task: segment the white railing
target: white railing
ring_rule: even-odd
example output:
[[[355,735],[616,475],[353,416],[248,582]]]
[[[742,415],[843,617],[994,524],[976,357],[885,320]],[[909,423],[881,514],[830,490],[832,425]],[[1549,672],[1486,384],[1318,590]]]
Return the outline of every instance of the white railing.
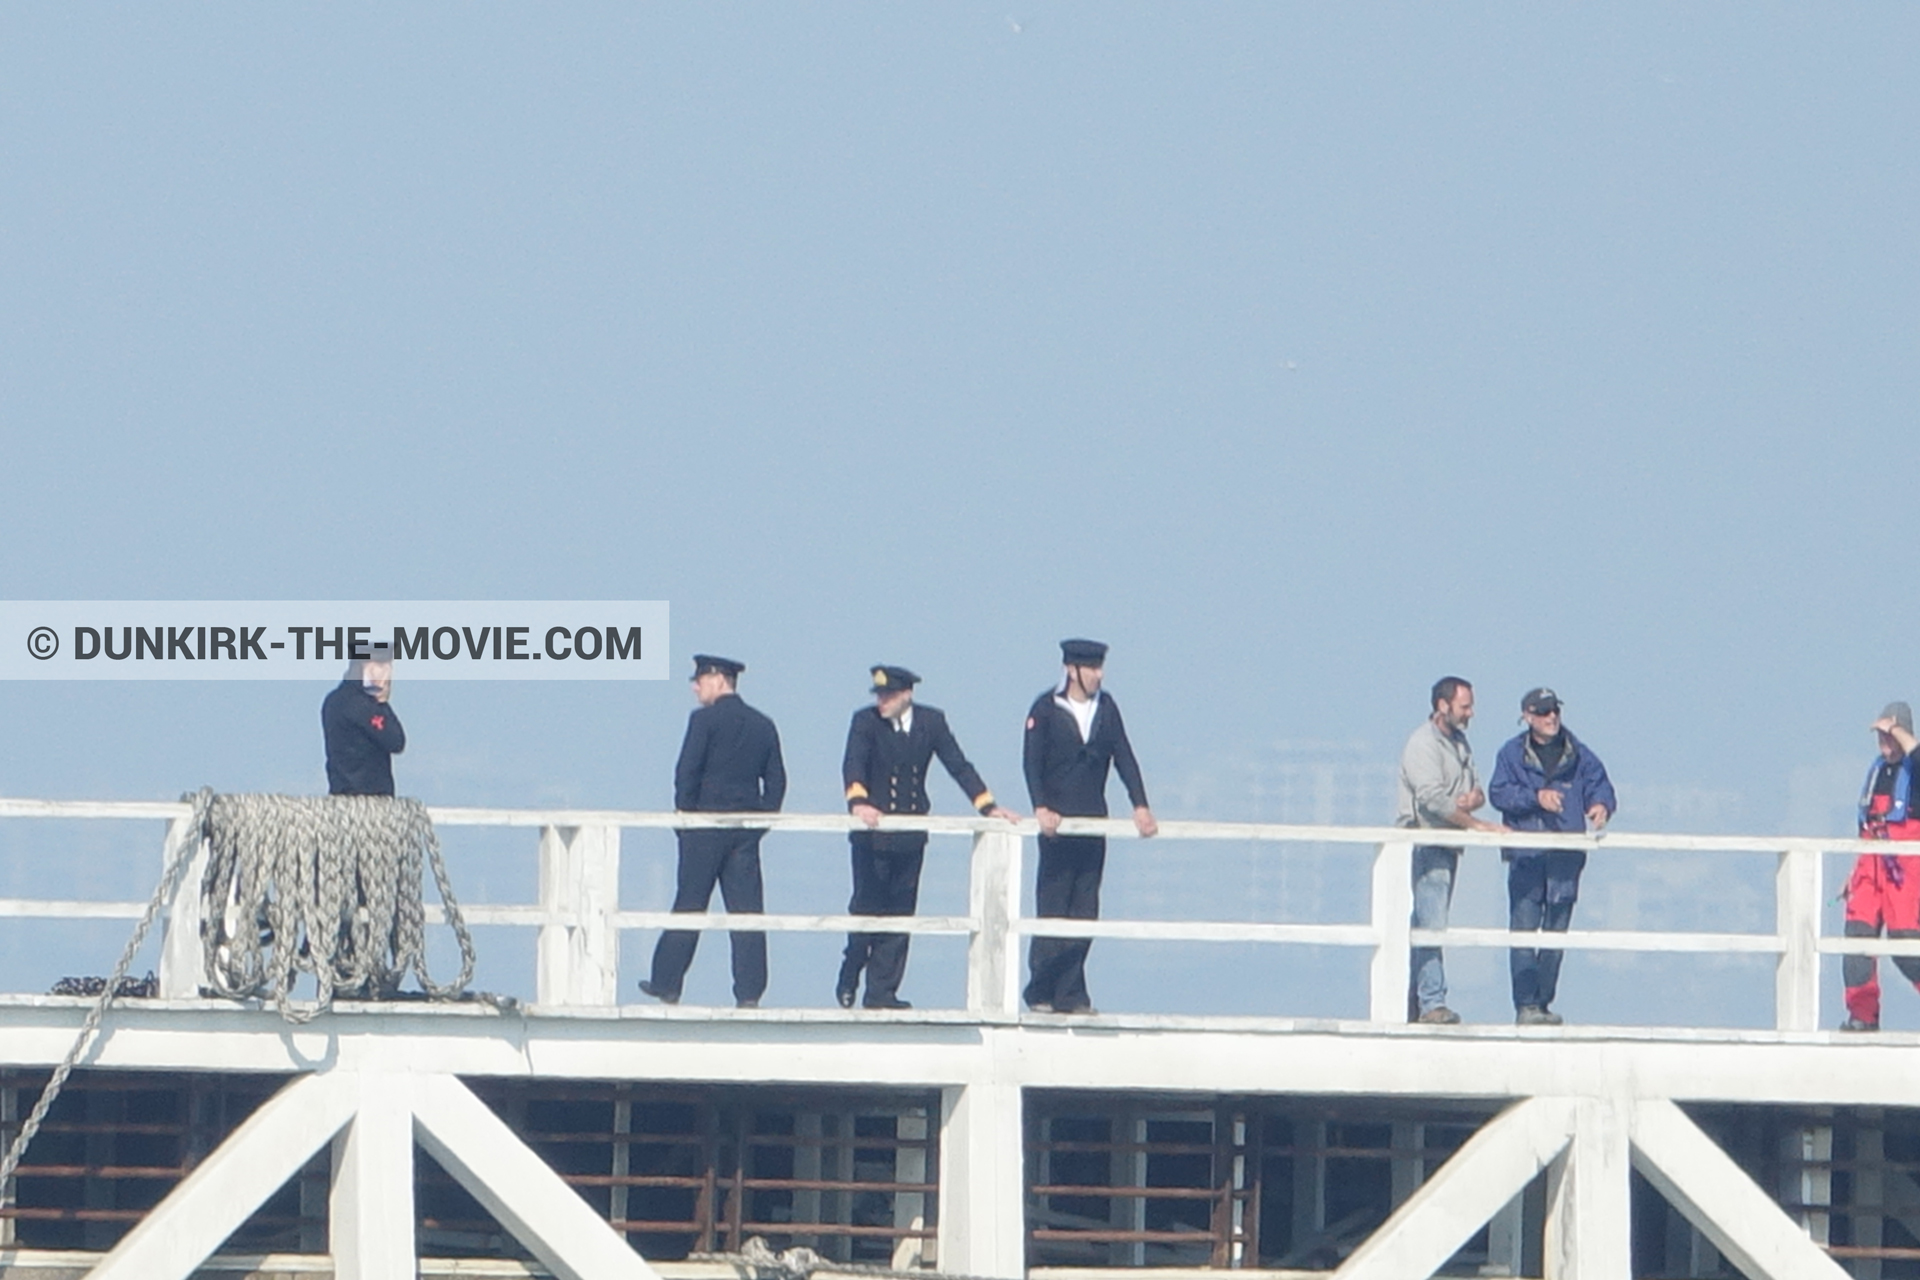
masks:
[[[966,936],[968,940],[967,1011],[985,1021],[1017,1018],[1023,940],[1034,935],[1220,943],[1300,944],[1370,949],[1369,1017],[1379,1023],[1405,1020],[1410,948],[1417,944],[1476,949],[1517,946],[1655,953],[1769,954],[1776,957],[1775,1027],[1792,1032],[1820,1028],[1820,956],[1828,954],[1920,955],[1920,942],[1821,935],[1822,864],[1825,856],[1894,852],[1901,846],[1870,842],[1779,837],[1648,835],[1562,836],[1526,833],[1524,847],[1729,854],[1775,856],[1775,927],[1769,932],[1577,930],[1546,936],[1489,928],[1411,929],[1411,856],[1416,834],[1405,829],[1166,821],[1158,839],[1351,846],[1372,856],[1369,919],[1364,923],[1252,923],[1167,920],[1069,920],[1022,915],[1023,853],[1035,824],[973,818],[883,819],[880,829],[929,831],[936,837],[969,836],[972,842],[968,915],[900,917],[772,913],[753,917],[621,909],[619,889],[622,831],[688,828],[767,828],[776,833],[840,833],[858,828],[847,815],[687,814],[625,811],[432,808],[440,827],[537,828],[538,902],[462,905],[469,924],[537,928],[535,1001],[550,1008],[610,1006],[619,1002],[619,936],[626,930],[739,928],[786,933],[901,932]],[[191,997],[201,989],[197,871],[188,873],[167,913],[159,970],[162,996]],[[166,858],[188,837],[189,805],[174,803],[0,800],[0,817],[167,821]],[[120,920],[139,918],[145,902],[0,899],[0,917]],[[1498,849],[1504,837],[1489,833],[1420,831],[1417,843]],[[1137,839],[1130,821],[1071,819],[1061,832]],[[777,856],[778,836],[764,847]]]

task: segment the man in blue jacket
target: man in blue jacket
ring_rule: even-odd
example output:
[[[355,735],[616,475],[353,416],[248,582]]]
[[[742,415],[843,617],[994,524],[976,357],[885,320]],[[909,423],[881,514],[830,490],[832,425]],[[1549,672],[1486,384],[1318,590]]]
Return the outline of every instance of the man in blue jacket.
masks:
[[[1553,690],[1542,687],[1527,692],[1521,706],[1527,729],[1500,748],[1490,787],[1490,798],[1511,830],[1568,833],[1603,829],[1616,809],[1616,796],[1603,762],[1561,725],[1562,704]],[[1568,928],[1587,856],[1583,849],[1507,849],[1502,852],[1509,865],[1510,930],[1565,932]],[[1512,990],[1518,1025],[1559,1025],[1563,1019],[1551,1011],[1562,955],[1561,951],[1515,948],[1510,951]]]

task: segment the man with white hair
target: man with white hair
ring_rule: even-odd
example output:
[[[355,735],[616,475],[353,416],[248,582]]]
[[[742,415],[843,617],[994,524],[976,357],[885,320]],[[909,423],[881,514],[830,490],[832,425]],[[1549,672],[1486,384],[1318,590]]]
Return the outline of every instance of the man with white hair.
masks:
[[[1859,833],[1861,840],[1920,841],[1920,817],[1913,810],[1916,739],[1911,709],[1903,700],[1888,704],[1873,725],[1879,752],[1871,765],[1859,801]],[[1920,856],[1909,854],[1863,854],[1858,856],[1846,890],[1845,935],[1852,937],[1920,938]],[[1840,1026],[1843,1031],[1866,1032],[1879,1030],[1881,1008],[1876,959],[1870,955],[1844,956],[1843,975],[1848,1016]],[[1895,956],[1895,965],[1909,981],[1920,987],[1920,956]]]

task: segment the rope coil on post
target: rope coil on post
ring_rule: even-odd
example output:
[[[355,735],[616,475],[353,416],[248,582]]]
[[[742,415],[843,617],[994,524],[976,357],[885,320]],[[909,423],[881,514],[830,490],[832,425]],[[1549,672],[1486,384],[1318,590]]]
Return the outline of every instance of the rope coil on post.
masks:
[[[228,997],[270,999],[289,1021],[305,1022],[336,999],[391,997],[411,970],[430,999],[457,1000],[473,978],[474,946],[448,878],[438,840],[424,805],[413,799],[360,796],[303,797],[245,794],[210,796],[205,832],[210,856],[202,888],[202,945],[209,993]],[[430,866],[461,953],[461,970],[449,985],[435,982],[427,967],[422,866]],[[318,988],[315,1008],[301,1011],[291,1004],[291,991],[302,974],[313,976]]]
[[[194,807],[185,838],[176,845],[147,906],[64,1059],[57,1067],[0,1163],[0,1187],[7,1187],[76,1065],[90,1047],[161,910],[171,901],[203,840],[210,854],[201,888],[202,942],[209,992],[227,997],[271,999],[286,1020],[304,1024],[339,997],[375,998],[393,995],[411,970],[431,1000],[459,1000],[473,976],[476,952],[450,883],[426,806],[413,799],[349,796],[218,795],[204,787],[181,798]],[[451,984],[436,984],[426,968],[422,865],[430,866],[463,960],[457,977]],[[312,1009],[295,1009],[291,991],[302,973],[315,977],[319,996]],[[482,998],[498,1009],[512,1003],[497,997]]]

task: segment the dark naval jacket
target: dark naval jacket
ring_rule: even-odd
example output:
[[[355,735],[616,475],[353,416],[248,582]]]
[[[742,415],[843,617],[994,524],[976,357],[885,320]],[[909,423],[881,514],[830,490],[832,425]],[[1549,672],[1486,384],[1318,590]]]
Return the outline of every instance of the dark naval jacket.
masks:
[[[366,691],[357,677],[344,680],[325,697],[321,711],[329,794],[394,796],[395,785],[391,764],[392,756],[404,750],[406,740],[402,724],[390,704],[380,702]]]
[[[936,756],[982,814],[993,808],[996,801],[964,754],[941,711],[933,707],[914,703],[910,730],[901,732],[872,705],[857,711],[852,718],[843,761],[843,779],[848,805],[869,804],[886,814],[927,814],[931,807],[926,785],[931,759]]]
[[[1033,806],[1048,808],[1064,816],[1108,817],[1105,791],[1110,767],[1117,770],[1134,808],[1148,806],[1141,773],[1116,702],[1101,691],[1087,740],[1083,743],[1073,714],[1055,704],[1056,691],[1049,690],[1034,701],[1026,722],[1024,762],[1029,793]]]
[[[737,694],[728,694],[709,706],[698,708],[691,715],[675,771],[675,810],[683,811],[726,812],[780,810],[787,783],[777,731],[770,718],[747,705]]]

